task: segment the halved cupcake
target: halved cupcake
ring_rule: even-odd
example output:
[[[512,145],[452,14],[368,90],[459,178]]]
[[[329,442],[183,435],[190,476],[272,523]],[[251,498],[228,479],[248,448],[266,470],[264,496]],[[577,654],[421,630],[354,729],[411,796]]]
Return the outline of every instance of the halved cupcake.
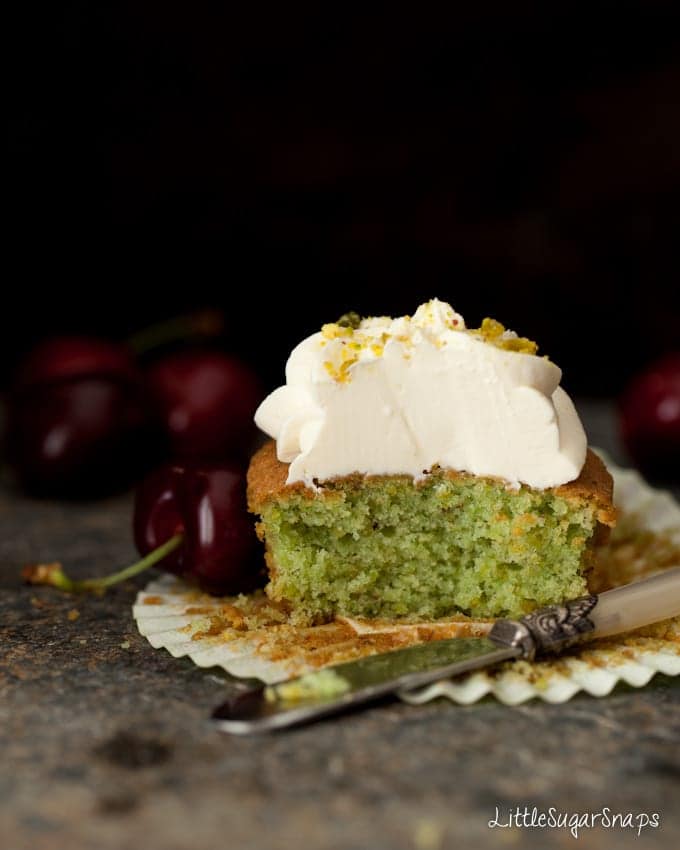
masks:
[[[296,347],[287,364],[287,384],[268,396],[255,417],[259,426],[277,441],[267,443],[251,460],[248,491],[249,509],[260,516],[258,532],[266,544],[270,598],[287,603],[297,622],[318,622],[336,616],[435,619],[459,612],[475,617],[513,616],[587,592],[593,550],[615,522],[611,477],[598,457],[586,449],[586,438],[570,399],[559,386],[561,371],[547,359],[536,356],[536,345],[487,319],[478,330],[466,330],[464,320],[447,305],[434,300],[419,308],[413,318],[357,320],[328,325]]]

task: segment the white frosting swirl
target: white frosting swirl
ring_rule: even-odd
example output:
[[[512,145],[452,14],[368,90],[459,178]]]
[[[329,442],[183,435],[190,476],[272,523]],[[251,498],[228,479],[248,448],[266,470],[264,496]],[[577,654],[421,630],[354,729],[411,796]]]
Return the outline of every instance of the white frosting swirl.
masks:
[[[578,477],[586,457],[586,435],[571,400],[559,386],[562,370],[545,358],[502,348],[465,329],[464,319],[447,304],[436,299],[420,306],[414,316],[392,319],[385,317],[366,319],[354,330],[330,324],[301,342],[291,354],[286,367],[286,383],[263,400],[255,415],[257,426],[276,440],[278,460],[289,464],[288,483],[300,481],[311,487],[327,479],[356,472],[379,475],[405,473],[419,480],[435,465],[478,475],[500,477],[516,487],[521,483],[540,489],[560,485]],[[497,339],[504,341],[518,339],[514,333],[507,331]]]

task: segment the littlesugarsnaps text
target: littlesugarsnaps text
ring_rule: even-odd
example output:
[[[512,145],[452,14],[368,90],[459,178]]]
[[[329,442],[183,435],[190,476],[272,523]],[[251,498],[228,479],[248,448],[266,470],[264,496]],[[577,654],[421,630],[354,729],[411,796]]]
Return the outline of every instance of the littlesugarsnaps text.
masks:
[[[574,839],[578,839],[581,831],[597,828],[631,830],[639,837],[644,830],[660,828],[662,818],[658,812],[649,813],[643,812],[620,812],[604,806],[600,811],[586,812],[566,812],[553,807],[546,809],[520,805],[506,809],[496,806],[494,816],[487,822],[490,829],[505,829],[509,828],[522,829],[567,829]]]

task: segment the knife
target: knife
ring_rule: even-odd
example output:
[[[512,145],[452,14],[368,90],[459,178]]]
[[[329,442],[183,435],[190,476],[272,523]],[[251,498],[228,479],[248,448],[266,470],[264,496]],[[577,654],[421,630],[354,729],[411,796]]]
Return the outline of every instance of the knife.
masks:
[[[513,659],[532,660],[543,655],[558,654],[582,642],[636,629],[680,614],[680,571],[679,567],[609,591],[538,609],[517,620],[497,619],[486,638],[456,638],[428,642],[328,667],[275,685],[267,686],[257,680],[248,680],[234,696],[215,709],[212,716],[221,731],[233,734],[245,734],[280,729],[342,712],[392,693],[417,688],[436,681]]]

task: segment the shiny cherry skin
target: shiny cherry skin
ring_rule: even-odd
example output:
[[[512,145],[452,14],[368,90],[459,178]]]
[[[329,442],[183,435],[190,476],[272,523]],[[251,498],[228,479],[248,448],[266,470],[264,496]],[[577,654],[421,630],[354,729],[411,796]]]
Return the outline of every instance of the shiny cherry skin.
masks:
[[[655,479],[678,480],[680,476],[680,352],[667,355],[654,362],[643,372],[633,378],[620,400],[621,426],[623,440],[633,460],[644,473]]]
[[[8,458],[20,483],[32,494],[62,497],[84,497],[105,495],[131,483],[148,453],[146,445],[148,413],[142,381],[129,354],[123,347],[100,340],[84,338],[61,338],[45,342],[30,353],[19,370],[9,395],[7,440]]]
[[[181,546],[160,562],[158,567],[198,584],[204,590],[215,595],[234,594],[252,589],[261,581],[262,554],[255,534],[253,521],[246,510],[246,473],[240,466],[231,463],[205,465],[187,464],[166,464],[150,474],[137,488],[134,513],[134,534],[137,547],[141,555],[146,555],[178,533],[184,534]]]
[[[166,434],[172,456],[181,459],[216,460],[246,455],[251,447],[255,432],[253,416],[263,394],[259,379],[248,366],[236,358],[218,351],[188,350],[167,355],[149,367],[147,377],[150,395],[154,400]]]

